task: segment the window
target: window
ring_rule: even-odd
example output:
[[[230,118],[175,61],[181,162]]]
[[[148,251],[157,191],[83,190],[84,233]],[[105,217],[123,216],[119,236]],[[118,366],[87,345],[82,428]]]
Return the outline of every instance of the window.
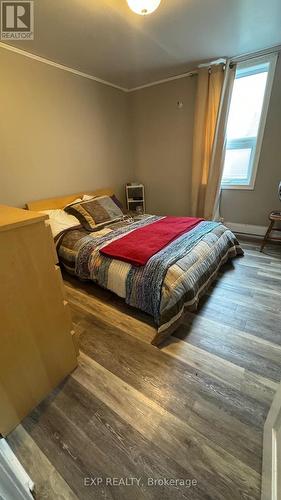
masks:
[[[226,150],[222,180],[221,185],[223,189],[229,188],[236,189],[253,189],[254,185],[263,133],[271,90],[277,56],[275,55],[254,59],[237,65],[227,124],[226,141]]]

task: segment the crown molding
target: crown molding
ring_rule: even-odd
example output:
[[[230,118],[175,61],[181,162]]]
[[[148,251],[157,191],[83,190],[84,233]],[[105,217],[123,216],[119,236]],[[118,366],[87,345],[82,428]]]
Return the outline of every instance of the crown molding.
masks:
[[[163,79],[161,80],[155,81],[142,85],[132,88],[127,89],[128,94],[129,93],[140,90],[150,87],[169,82],[175,80],[196,75],[198,72],[197,70],[193,70],[186,73],[181,74]]]
[[[207,67],[213,64],[226,63],[227,59],[225,58],[221,58],[205,63],[200,64],[197,68],[186,73],[181,74],[160,80],[151,82],[143,85],[138,86],[134,88],[130,88],[126,90],[128,93],[144,89],[150,87],[168,82],[179,79],[199,74],[198,73],[198,68]],[[281,45],[275,45],[262,50],[243,54],[244,55],[238,55],[234,57],[229,58],[229,61],[234,63],[250,59],[259,56],[279,52],[281,51]]]
[[[122,91],[128,93],[143,89],[149,87],[154,86],[171,81],[190,76],[197,74],[196,70],[194,71],[178,75],[146,84],[133,88],[128,88],[122,87],[107,81],[86,73],[80,71],[62,64],[58,63],[46,58],[37,55],[19,48],[7,44],[3,42],[0,42],[0,48],[10,51],[40,62],[74,74],[84,78],[86,78]]]
[[[7,44],[0,41],[0,48],[13,52],[37,61],[57,68],[71,73],[79,76],[85,78],[89,79],[110,87],[120,90],[124,92],[128,92],[128,89],[114,84],[107,81],[86,73],[80,71],[70,67],[57,63],[53,61],[37,55]]]
[[[196,75],[198,74],[198,68],[185,73],[173,76],[131,88],[122,87],[102,79],[67,66],[53,61],[7,44],[3,42],[0,42],[0,48],[11,51],[40,62],[77,75],[81,77],[89,79],[110,87],[117,89],[126,93],[129,93],[155,86],[176,80]],[[277,46],[270,47],[260,51],[253,52],[230,58],[230,62],[236,63],[256,57],[260,55],[263,55],[281,51],[281,45],[275,45]],[[200,67],[212,64],[212,62],[198,66]],[[218,59],[216,62],[226,60],[224,59]]]

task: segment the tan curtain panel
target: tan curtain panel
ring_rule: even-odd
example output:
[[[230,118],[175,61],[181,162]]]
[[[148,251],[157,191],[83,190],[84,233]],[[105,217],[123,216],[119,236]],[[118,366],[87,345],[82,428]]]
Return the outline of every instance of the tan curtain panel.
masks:
[[[226,134],[228,116],[232,93],[235,76],[235,68],[230,68],[228,63],[225,70],[224,80],[217,120],[216,129],[213,142],[212,152],[209,170],[208,183],[207,181],[205,200],[205,218],[214,219],[218,220],[220,217],[219,208],[219,204],[221,189],[221,180],[223,172],[226,148],[226,143],[227,139]]]
[[[195,117],[193,145],[192,181],[191,204],[191,211],[193,216],[198,216],[208,218],[213,218],[215,200],[217,199],[217,194],[221,177],[221,161],[212,162],[214,141],[221,107],[221,98],[223,93],[224,81],[224,68],[222,64],[208,68],[199,68],[197,93],[195,109]]]

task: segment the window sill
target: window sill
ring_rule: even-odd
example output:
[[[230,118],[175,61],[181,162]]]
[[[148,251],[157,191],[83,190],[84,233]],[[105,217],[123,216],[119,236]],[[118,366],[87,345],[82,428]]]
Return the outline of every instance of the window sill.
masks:
[[[254,190],[254,185],[221,185],[221,190]]]

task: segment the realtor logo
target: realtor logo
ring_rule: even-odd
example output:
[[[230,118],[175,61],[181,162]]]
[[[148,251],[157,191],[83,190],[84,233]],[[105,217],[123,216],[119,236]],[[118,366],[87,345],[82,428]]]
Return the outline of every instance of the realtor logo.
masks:
[[[13,1],[1,1],[1,40],[34,40],[34,10],[33,1],[24,1],[17,0]]]

